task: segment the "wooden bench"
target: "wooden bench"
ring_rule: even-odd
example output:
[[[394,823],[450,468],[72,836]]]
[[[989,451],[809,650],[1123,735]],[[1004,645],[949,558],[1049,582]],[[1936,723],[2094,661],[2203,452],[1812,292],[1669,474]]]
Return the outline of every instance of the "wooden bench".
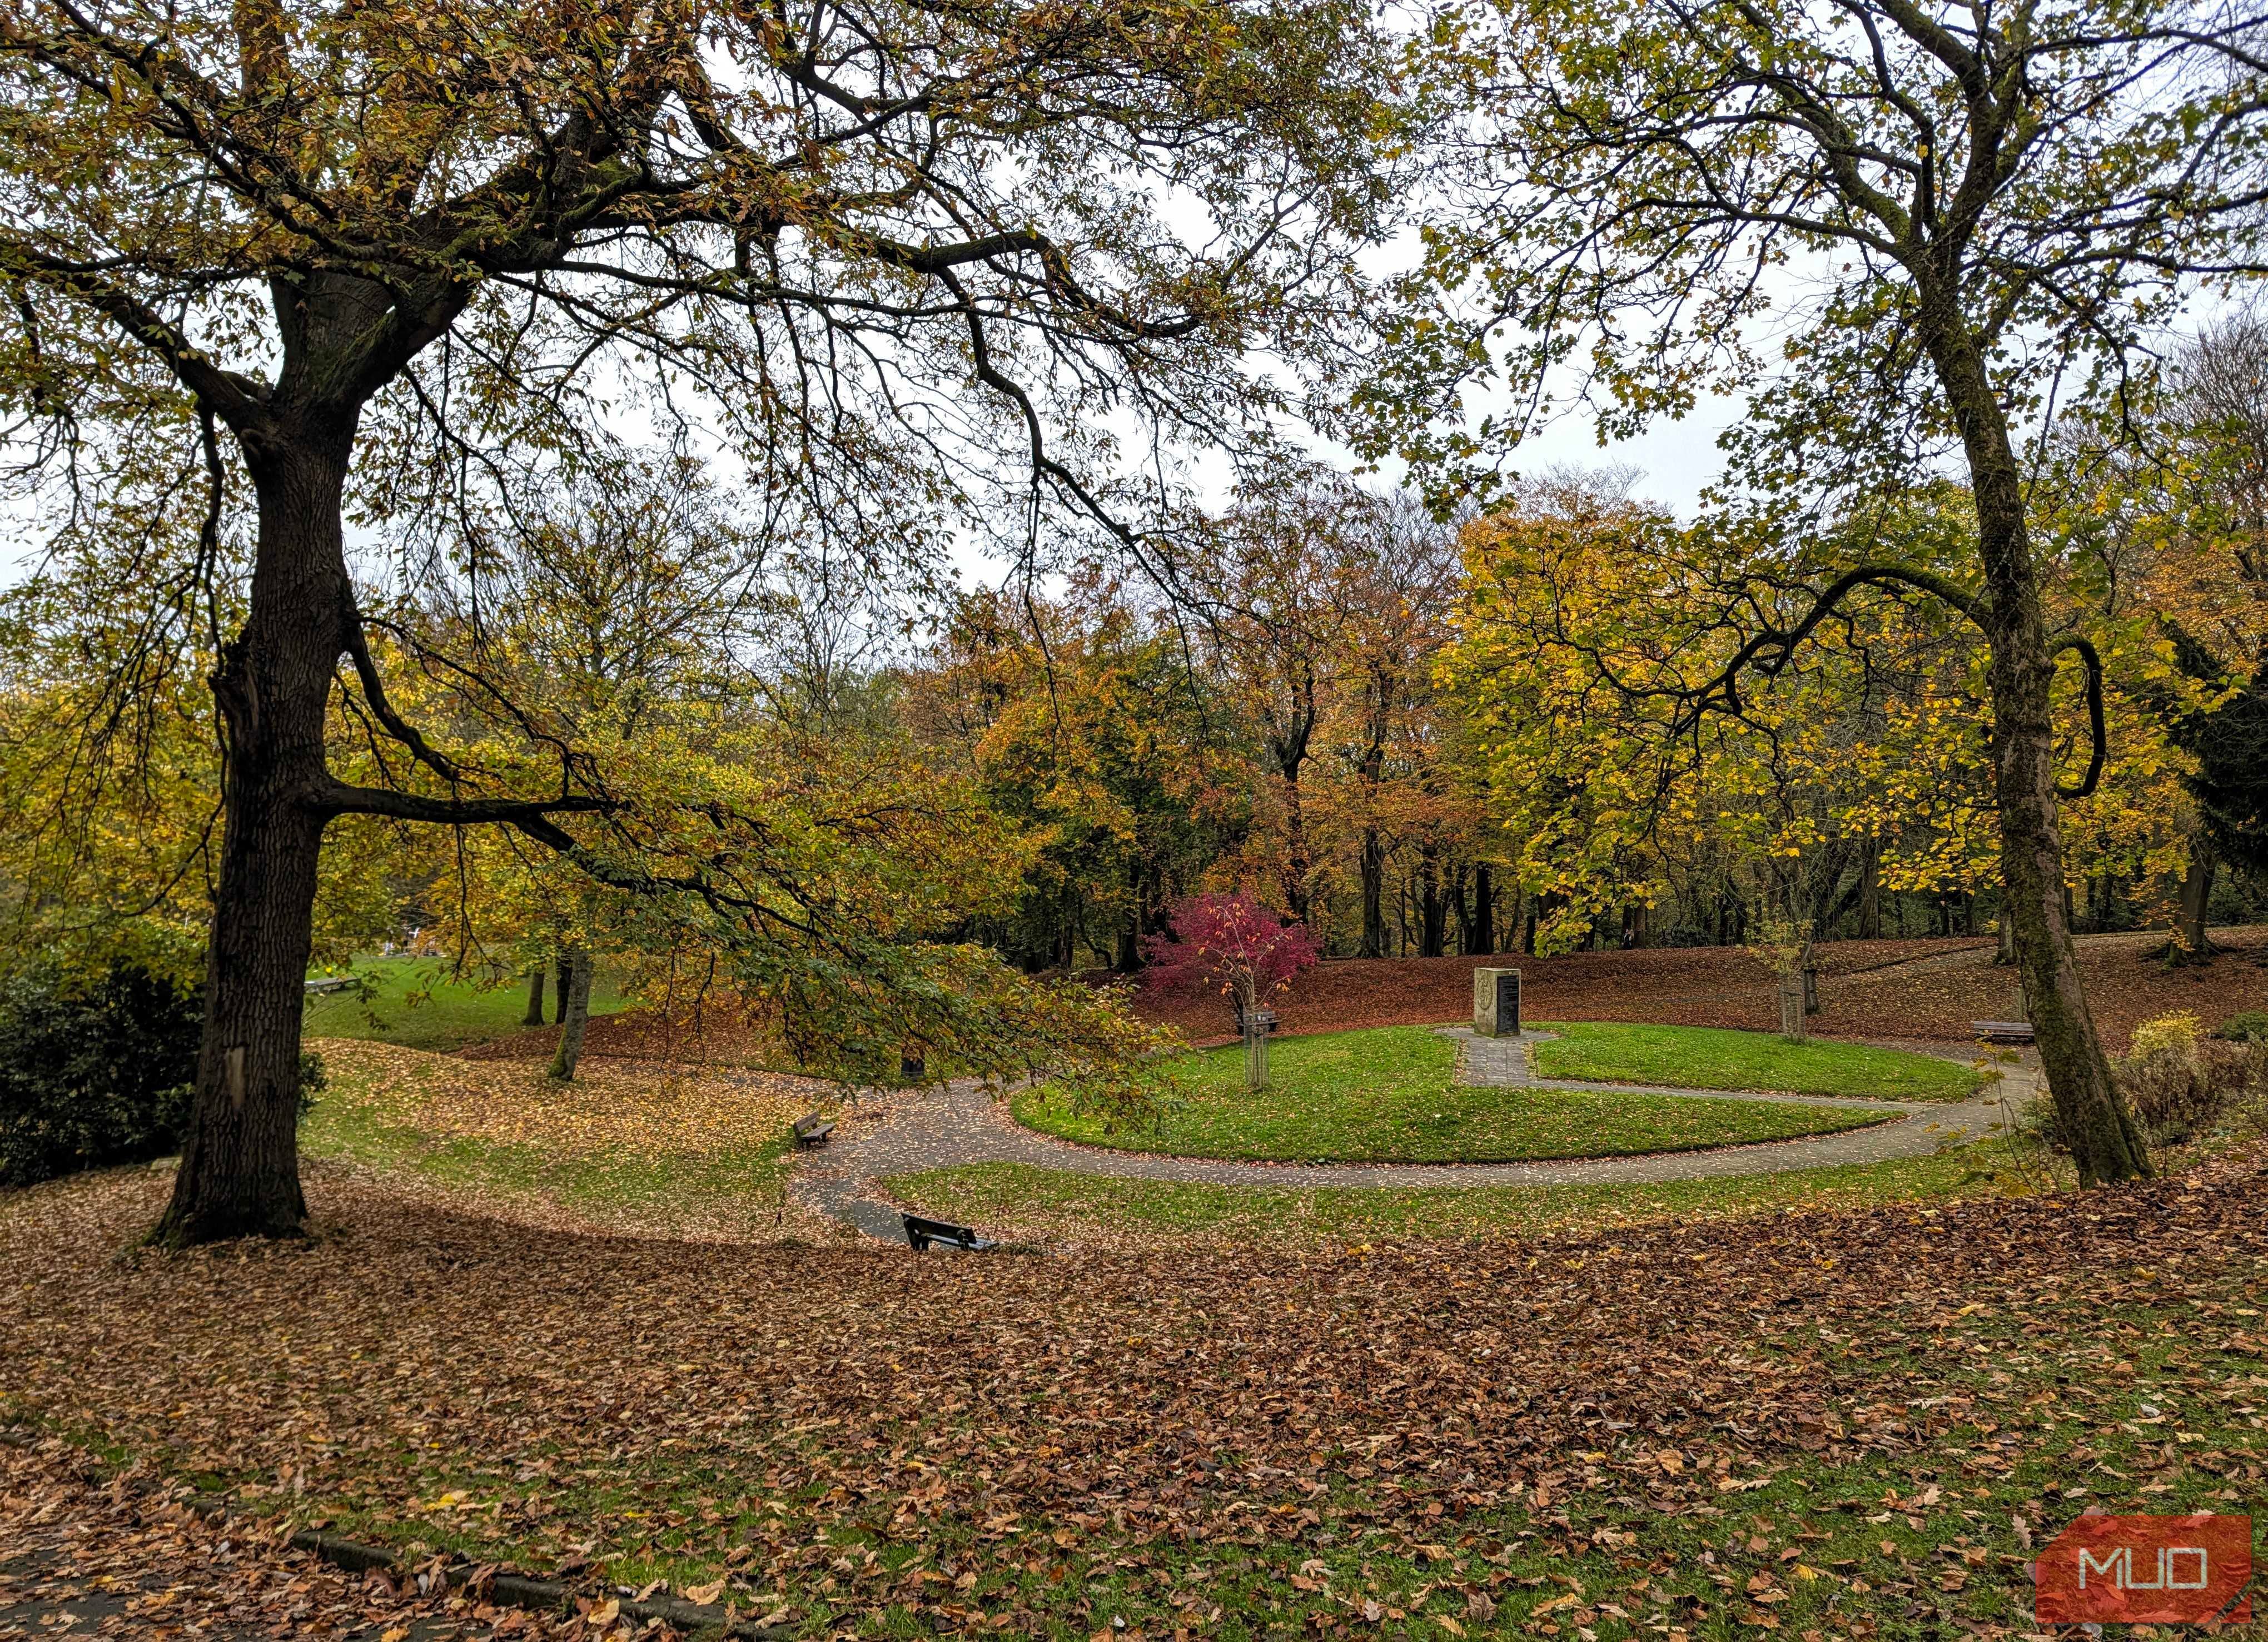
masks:
[[[351,976],[307,980],[305,983],[305,993],[313,996],[328,995],[352,988],[357,983]]]
[[[2035,1032],[2031,1023],[2024,1021],[1971,1021],[1972,1031],[1978,1039],[1990,1043],[2010,1045],[2029,1045],[2035,1042]]]
[[[796,1145],[799,1148],[820,1145],[829,1141],[835,1124],[820,1112],[815,1111],[794,1121],[792,1126]]]
[[[915,1252],[923,1252],[933,1245],[970,1251],[977,1251],[995,1247],[991,1241],[982,1238],[971,1228],[928,1219],[904,1211],[902,1216],[907,1242]]]

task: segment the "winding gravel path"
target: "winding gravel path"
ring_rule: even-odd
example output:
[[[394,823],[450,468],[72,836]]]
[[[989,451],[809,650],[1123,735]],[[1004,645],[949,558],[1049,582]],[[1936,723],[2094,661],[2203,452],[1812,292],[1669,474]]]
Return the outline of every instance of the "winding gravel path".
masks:
[[[1116,1151],[1057,1140],[1017,1125],[1001,1101],[971,1081],[898,1098],[877,1123],[850,1126],[829,1148],[802,1161],[790,1185],[801,1203],[886,1241],[903,1241],[898,1209],[882,1198],[876,1182],[887,1176],[973,1163],[1012,1162],[1074,1173],[1174,1182],[1263,1188],[1531,1186],[1675,1181],[1787,1171],[1929,1155],[1946,1145],[1980,1138],[2004,1122],[2001,1101],[2021,1107],[2036,1088],[2036,1071],[2029,1064],[2007,1066],[2001,1080],[1962,1102],[1918,1102],[1667,1088],[1543,1079],[1528,1071],[1522,1040],[1477,1038],[1466,1027],[1444,1030],[1461,1040],[1458,1080],[1474,1085],[1866,1108],[1883,1111],[1892,1121],[1841,1133],[1707,1149],[1596,1159],[1481,1164],[1269,1163],[1229,1161]],[[1970,1057],[1940,1046],[1900,1045],[1966,1062]]]

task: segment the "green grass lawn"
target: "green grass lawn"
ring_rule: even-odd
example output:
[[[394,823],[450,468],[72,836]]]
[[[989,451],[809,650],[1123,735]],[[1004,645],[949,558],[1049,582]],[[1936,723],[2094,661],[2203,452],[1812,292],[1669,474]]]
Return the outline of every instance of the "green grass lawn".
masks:
[[[1687,1087],[1921,1101],[1964,1099],[1976,1089],[1979,1075],[1969,1065],[1929,1056],[1826,1040],[1792,1045],[1772,1033],[1580,1020],[1546,1027],[1560,1037],[1533,1047],[1535,1070],[1548,1078]]]
[[[1929,1201],[2002,1189],[2012,1182],[2007,1155],[1998,1141],[1922,1158],[1764,1174],[1653,1183],[1535,1187],[1273,1189],[1233,1187],[1092,1175],[1006,1162],[969,1165],[887,1177],[881,1183],[893,1198],[924,1212],[965,1224],[1038,1235],[1065,1232],[1120,1233],[1238,1241],[1316,1241],[1518,1236],[1572,1225],[1622,1224],[1693,1216],[1719,1216],[1795,1207],[1836,1208],[1889,1202]]]
[[[433,958],[368,957],[355,961],[350,974],[371,983],[369,997],[351,990],[311,998],[306,1006],[303,1028],[308,1036],[357,1038],[445,1052],[520,1030],[527,997],[527,977],[522,974],[501,986],[484,985],[475,978],[453,979],[446,961]],[[594,979],[590,1006],[593,1015],[615,1012],[632,1004],[602,971]],[[547,979],[547,1019],[556,1015],[557,1001]]]
[[[1079,1113],[1045,1086],[1017,1096],[1013,1114],[1028,1127],[1072,1140],[1186,1156],[1253,1160],[1490,1161],[1605,1156],[1693,1149],[1837,1131],[1880,1122],[1881,1114],[1859,1109],[1629,1093],[1469,1087],[1453,1082],[1456,1045],[1427,1027],[1408,1026],[1286,1038],[1271,1047],[1271,1088],[1256,1093],[1244,1087],[1242,1050],[1234,1045],[1178,1058],[1169,1069],[1176,1093],[1156,1126],[1113,1133],[1100,1116]]]

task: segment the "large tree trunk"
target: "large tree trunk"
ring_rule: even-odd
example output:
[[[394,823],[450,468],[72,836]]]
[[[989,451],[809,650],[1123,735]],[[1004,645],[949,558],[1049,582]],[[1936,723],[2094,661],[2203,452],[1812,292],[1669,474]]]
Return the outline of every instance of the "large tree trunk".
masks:
[[[2029,537],[2021,477],[2004,416],[1951,288],[1930,280],[1922,291],[1922,332],[1962,437],[1970,471],[1987,606],[1984,613],[1993,711],[1991,741],[2007,899],[2040,1053],[2061,1131],[2070,1145],[2082,1186],[2146,1175],[2153,1171],[2138,1128],[2116,1086],[2084,995],[2065,909],[2063,864],[2054,772],[2051,688],[2054,670]]]
[[[204,987],[206,1009],[195,1086],[173,1197],[151,1239],[178,1246],[248,1235],[290,1236],[304,1233],[306,1211],[297,1167],[302,1010],[322,830],[326,710],[337,659],[344,649],[348,592],[342,545],[341,505],[352,430],[298,445],[247,447],[259,503],[259,540],[247,622],[225,651],[212,682],[225,732],[225,824]]]
[[[528,998],[522,1022],[524,1026],[539,1027],[544,1023],[546,967],[539,964],[530,972]]]
[[[551,1078],[571,1082],[578,1069],[585,1035],[593,965],[588,954],[571,947],[561,954],[560,965],[568,977],[561,1008],[561,1034],[549,1070]]]

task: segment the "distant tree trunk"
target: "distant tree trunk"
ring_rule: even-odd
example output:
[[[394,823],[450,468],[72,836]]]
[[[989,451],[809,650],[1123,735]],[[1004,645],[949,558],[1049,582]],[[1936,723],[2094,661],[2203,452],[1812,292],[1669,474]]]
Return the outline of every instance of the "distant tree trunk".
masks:
[[[1129,887],[1130,902],[1125,923],[1118,931],[1116,971],[1122,975],[1132,975],[1140,968],[1140,939],[1143,911],[1143,872],[1138,860],[1129,869]]]
[[[1642,949],[1649,947],[1652,943],[1647,907],[1643,903],[1632,902],[1623,909],[1623,946],[1626,949]]]
[[[2210,959],[2213,949],[2207,933],[2210,899],[2218,862],[2202,840],[2192,842],[2190,864],[2180,887],[2178,938],[2180,955],[2188,960],[2200,961]]]
[[[521,1021],[524,1026],[539,1027],[545,1023],[545,989],[547,975],[546,967],[540,965],[530,972],[528,1002]]]
[[[1361,836],[1359,863],[1362,930],[1359,956],[1377,959],[1386,955],[1382,897],[1385,853],[1380,832],[1375,826],[1366,827]]]
[[[563,1023],[567,1017],[572,979],[573,961],[571,952],[563,950],[556,960],[555,1022]]]
[[[1445,954],[1447,918],[1447,909],[1441,882],[1438,845],[1428,843],[1420,846],[1418,884],[1418,943],[1420,957],[1439,957]]]
[[[1313,869],[1305,823],[1301,776],[1318,714],[1314,679],[1311,673],[1302,674],[1294,686],[1291,705],[1281,721],[1265,738],[1284,784],[1285,848],[1282,885],[1286,909],[1294,921],[1307,923],[1310,911],[1309,881]]]
[[[551,1077],[566,1082],[574,1079],[586,1034],[593,964],[585,953],[571,948],[561,954],[560,963],[568,978],[565,994],[561,1005],[561,1035],[549,1069]]]
[[[1881,939],[1882,930],[1879,876],[1879,842],[1870,838],[1866,843],[1861,859],[1859,895],[1858,908],[1858,938],[1864,939]]]
[[[1498,950],[1496,916],[1491,869],[1487,862],[1476,863],[1474,876],[1473,911],[1471,924],[1477,938],[1468,949],[1481,954],[1491,954]]]
[[[1285,776],[1286,852],[1282,884],[1286,909],[1294,921],[1305,923],[1309,917],[1310,901],[1308,887],[1312,868],[1305,826],[1302,793],[1295,763]]]

